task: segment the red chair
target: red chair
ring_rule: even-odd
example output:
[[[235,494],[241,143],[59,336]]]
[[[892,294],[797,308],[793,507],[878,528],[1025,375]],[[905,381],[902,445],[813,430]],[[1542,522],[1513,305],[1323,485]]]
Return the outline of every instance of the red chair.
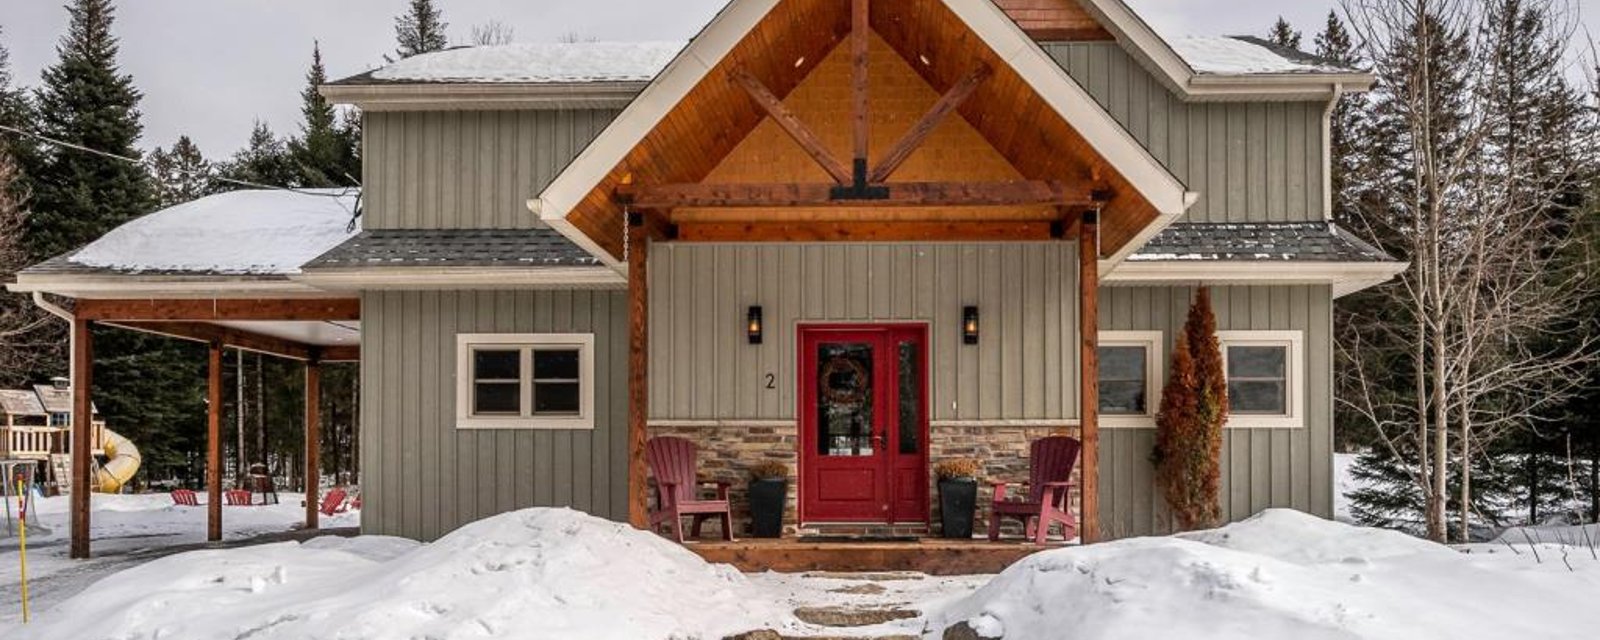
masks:
[[[333,488],[325,494],[319,508],[319,512],[324,515],[330,516],[347,511],[346,500],[347,494],[342,488]]]
[[[196,507],[201,506],[195,491],[186,489],[179,489],[171,492],[171,496],[175,505],[182,506],[192,506]]]
[[[1070,479],[1082,445],[1077,439],[1064,436],[1053,436],[1035,440],[1030,447],[1030,480],[1026,483],[1028,490],[1026,498],[1007,499],[1007,482],[994,482],[994,495],[989,526],[989,540],[999,540],[1001,517],[1016,518],[1024,522],[1026,535],[1037,544],[1044,544],[1052,524],[1062,524],[1064,538],[1071,539],[1077,534],[1077,521],[1070,508],[1069,499],[1070,489],[1076,484]]]
[[[251,492],[247,490],[232,489],[224,492],[225,504],[229,506],[253,506],[253,497]]]
[[[730,484],[724,481],[700,482],[697,478],[697,446],[689,440],[673,437],[656,437],[647,441],[646,454],[650,469],[656,480],[657,507],[650,515],[650,525],[653,531],[664,523],[668,525],[676,541],[683,543],[682,518],[692,517],[691,537],[700,538],[703,521],[713,518],[720,520],[724,540],[733,541],[731,511],[729,497]],[[716,498],[709,500],[700,495],[699,487],[712,484],[716,485]]]

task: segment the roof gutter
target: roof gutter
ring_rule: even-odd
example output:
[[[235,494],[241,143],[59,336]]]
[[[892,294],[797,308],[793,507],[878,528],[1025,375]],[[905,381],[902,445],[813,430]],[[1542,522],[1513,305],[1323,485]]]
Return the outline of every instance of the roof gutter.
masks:
[[[620,109],[633,100],[648,83],[640,81],[556,83],[489,83],[460,81],[433,83],[333,84],[320,85],[318,91],[332,103],[355,105],[370,111],[536,109]]]

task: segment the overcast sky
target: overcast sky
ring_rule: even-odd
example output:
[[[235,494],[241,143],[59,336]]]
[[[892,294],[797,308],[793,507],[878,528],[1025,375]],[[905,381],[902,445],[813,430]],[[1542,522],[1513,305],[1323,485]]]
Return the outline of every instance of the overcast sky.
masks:
[[[209,157],[226,157],[245,142],[253,119],[264,119],[281,135],[295,130],[298,120],[299,96],[313,41],[320,41],[330,76],[338,79],[376,66],[394,49],[393,20],[408,0],[121,0],[115,32],[121,41],[121,68],[132,74],[143,93],[144,147],[167,146],[181,134],[190,135]],[[567,35],[604,40],[666,40],[690,38],[726,0],[439,0],[453,41],[465,42],[473,26],[496,20],[512,27],[519,42],[555,41]],[[1262,34],[1280,12],[1307,33],[1317,30],[1335,0],[1131,0],[1131,4],[1162,34]],[[10,51],[19,82],[36,84],[41,70],[55,60],[55,48],[68,20],[61,0],[0,0],[0,40]],[[1579,0],[1587,22],[1600,25],[1600,0]]]

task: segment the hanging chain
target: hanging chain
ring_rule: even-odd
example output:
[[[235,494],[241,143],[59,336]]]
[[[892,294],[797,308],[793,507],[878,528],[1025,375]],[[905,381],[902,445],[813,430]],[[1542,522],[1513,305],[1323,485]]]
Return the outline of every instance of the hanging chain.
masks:
[[[622,237],[622,262],[625,263],[629,262],[631,247],[631,213],[628,205],[624,204],[622,211],[622,215],[623,223],[622,228],[623,232]]]

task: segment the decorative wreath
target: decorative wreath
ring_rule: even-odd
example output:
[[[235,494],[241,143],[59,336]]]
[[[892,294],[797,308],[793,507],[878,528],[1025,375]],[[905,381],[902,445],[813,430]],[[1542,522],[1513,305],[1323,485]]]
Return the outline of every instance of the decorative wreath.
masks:
[[[821,392],[829,401],[837,404],[848,405],[859,404],[865,399],[866,385],[858,385],[852,389],[846,389],[835,387],[830,383],[834,375],[847,372],[854,375],[857,380],[865,381],[867,377],[866,369],[860,362],[843,356],[834,356],[825,364],[821,373]]]

